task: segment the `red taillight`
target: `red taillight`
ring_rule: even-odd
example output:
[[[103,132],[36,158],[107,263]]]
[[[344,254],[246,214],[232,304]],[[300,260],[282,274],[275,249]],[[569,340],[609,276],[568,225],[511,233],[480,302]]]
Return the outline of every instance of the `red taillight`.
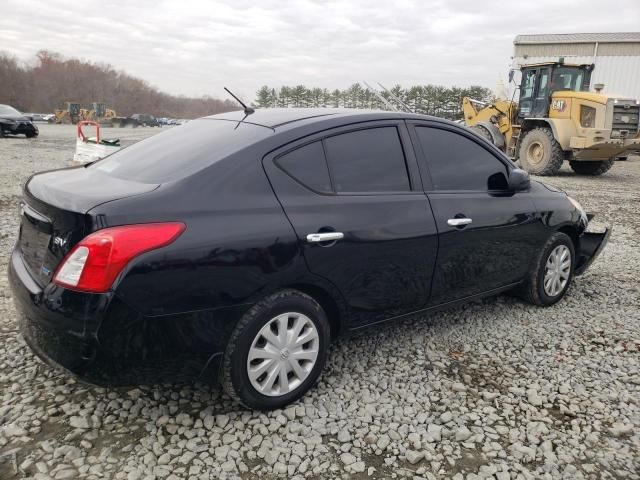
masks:
[[[116,278],[133,258],[141,254],[171,244],[184,230],[186,226],[182,223],[151,223],[147,224],[126,225],[108,228],[94,232],[80,241],[64,259],[56,271],[53,278],[54,283],[71,289],[97,293],[108,292]]]

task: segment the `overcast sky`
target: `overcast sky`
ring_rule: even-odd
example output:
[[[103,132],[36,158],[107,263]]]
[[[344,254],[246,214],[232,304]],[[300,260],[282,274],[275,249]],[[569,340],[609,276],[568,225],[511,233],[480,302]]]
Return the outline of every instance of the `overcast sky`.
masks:
[[[343,88],[362,80],[390,85],[436,84],[465,86],[476,84],[494,88],[500,76],[506,77],[515,35],[532,33],[640,31],[640,0],[618,0],[609,3],[598,0],[531,0],[527,1],[459,0],[412,1],[404,0],[297,1],[273,0],[196,1],[172,0],[114,2],[95,0],[2,0],[0,19],[0,48],[30,62],[39,49],[48,49],[67,56],[108,63],[173,94],[223,96],[222,86],[227,86],[251,101],[260,85],[279,86],[283,84]]]

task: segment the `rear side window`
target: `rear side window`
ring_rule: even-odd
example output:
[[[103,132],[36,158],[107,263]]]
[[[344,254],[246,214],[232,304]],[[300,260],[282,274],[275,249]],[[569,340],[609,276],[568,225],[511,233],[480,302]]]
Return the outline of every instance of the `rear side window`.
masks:
[[[416,131],[422,149],[426,158],[433,185],[434,190],[448,190],[487,191],[489,187],[489,179],[493,185],[497,179],[506,178],[507,170],[506,166],[492,154],[481,146],[470,139],[457,133],[441,129],[417,126]]]
[[[86,168],[94,168],[117,178],[145,183],[163,183],[178,180],[205,168],[246,147],[261,140],[271,134],[271,130],[260,126],[232,121],[208,119],[200,119],[170,129],[134,144],[111,155]]]
[[[410,191],[410,185],[403,150],[398,132],[395,127],[380,127],[350,132],[329,137],[324,140],[327,159],[337,193],[352,192],[387,192]]]
[[[312,190],[328,193],[332,191],[330,179],[323,148],[321,141],[316,142],[303,146],[281,156],[276,159],[276,164],[297,181]]]

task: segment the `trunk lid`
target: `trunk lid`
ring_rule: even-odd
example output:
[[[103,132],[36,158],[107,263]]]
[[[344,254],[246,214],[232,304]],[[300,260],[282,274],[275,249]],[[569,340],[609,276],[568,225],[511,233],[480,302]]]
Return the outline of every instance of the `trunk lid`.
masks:
[[[92,231],[100,227],[100,223],[86,213],[97,205],[131,196],[144,194],[156,189],[159,185],[134,182],[116,178],[92,169],[83,167],[70,168],[37,174],[30,178],[25,185],[21,215],[21,223],[17,247],[22,255],[25,265],[40,286],[45,286],[51,281],[54,271],[67,253],[83,238]]]

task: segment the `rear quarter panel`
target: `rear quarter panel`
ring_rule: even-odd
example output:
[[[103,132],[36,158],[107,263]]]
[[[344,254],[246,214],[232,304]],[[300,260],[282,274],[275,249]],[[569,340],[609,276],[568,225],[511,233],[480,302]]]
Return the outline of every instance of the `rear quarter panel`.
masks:
[[[288,282],[307,272],[292,228],[275,198],[260,163],[260,156],[254,159],[251,152],[245,152],[219,162],[197,174],[175,183],[165,185],[147,195],[112,202],[95,208],[90,213],[103,219],[104,226],[151,222],[180,221],[186,223],[187,229],[174,243],[164,248],[140,256],[127,267],[116,286],[116,293],[122,300],[145,315],[158,316],[220,308],[252,303],[275,285]]]

